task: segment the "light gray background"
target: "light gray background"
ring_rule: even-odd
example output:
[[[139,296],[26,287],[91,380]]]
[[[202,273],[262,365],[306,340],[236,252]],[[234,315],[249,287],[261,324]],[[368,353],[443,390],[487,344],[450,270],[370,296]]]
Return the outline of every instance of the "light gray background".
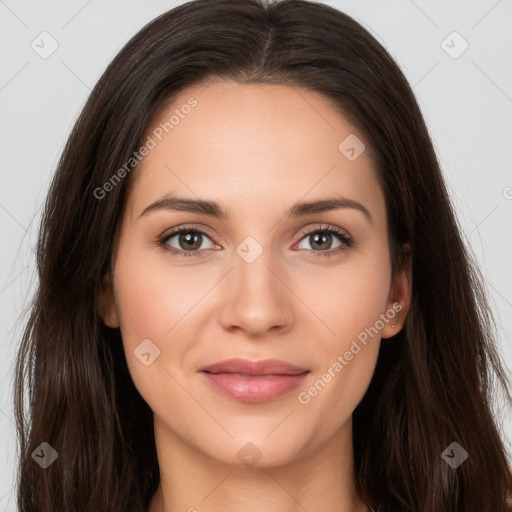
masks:
[[[15,511],[13,486],[16,455],[16,442],[12,406],[12,383],[14,358],[23,326],[17,319],[28,302],[35,283],[34,248],[40,211],[50,179],[73,123],[92,87],[106,66],[129,38],[155,16],[182,2],[155,0],[84,0],[78,1],[0,0],[0,347],[1,351],[0,374],[0,510]],[[398,62],[413,87],[428,124],[456,207],[462,230],[480,265],[488,286],[499,329],[501,352],[509,373],[512,366],[512,48],[512,2],[504,0],[444,1],[396,0],[380,1],[332,0],[327,3],[353,16],[374,34]],[[46,59],[41,58],[30,46],[46,30],[58,43],[58,49]],[[507,448],[512,452],[512,413],[508,410],[500,412],[506,431]],[[452,53],[461,49],[462,41],[456,37],[445,38],[456,30],[470,46],[457,58],[452,58],[442,47],[451,46]]]

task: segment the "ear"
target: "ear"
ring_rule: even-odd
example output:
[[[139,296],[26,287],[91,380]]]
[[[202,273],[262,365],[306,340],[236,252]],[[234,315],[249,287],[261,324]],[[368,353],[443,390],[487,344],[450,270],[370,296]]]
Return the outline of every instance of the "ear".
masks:
[[[112,328],[117,328],[120,326],[115,302],[111,272],[107,272],[102,280],[98,297],[99,314],[105,324],[106,325]]]
[[[382,331],[382,338],[389,338],[397,334],[401,330],[410,307],[412,287],[412,261],[410,243],[402,244],[400,259],[400,265],[396,270],[392,280],[386,312],[389,319],[386,323]]]

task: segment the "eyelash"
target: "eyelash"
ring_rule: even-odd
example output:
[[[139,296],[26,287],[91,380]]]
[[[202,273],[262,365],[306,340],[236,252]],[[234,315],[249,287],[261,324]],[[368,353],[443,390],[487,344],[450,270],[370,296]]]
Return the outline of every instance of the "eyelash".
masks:
[[[306,237],[314,233],[324,233],[336,235],[340,239],[342,246],[334,250],[317,251],[313,251],[313,257],[319,256],[322,257],[330,257],[353,246],[353,239],[344,232],[337,228],[331,225],[327,225],[320,228],[315,228],[302,233],[299,243]],[[179,250],[170,246],[166,246],[169,239],[178,234],[187,233],[198,233],[207,237],[212,238],[206,232],[198,228],[186,227],[186,226],[172,231],[163,235],[157,239],[157,245],[174,255],[187,257],[192,256],[201,256],[204,251],[207,250],[185,251]]]

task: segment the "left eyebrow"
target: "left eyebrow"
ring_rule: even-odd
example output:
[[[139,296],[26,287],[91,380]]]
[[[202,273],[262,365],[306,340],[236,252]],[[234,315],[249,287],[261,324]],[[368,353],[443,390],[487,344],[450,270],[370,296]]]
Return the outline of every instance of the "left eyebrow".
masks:
[[[320,200],[308,202],[301,202],[297,203],[287,212],[286,216],[290,218],[296,218],[302,216],[329,211],[345,208],[355,209],[363,213],[372,226],[374,223],[372,216],[368,209],[362,204],[357,201],[348,198],[337,196],[336,197]]]
[[[206,215],[221,219],[228,219],[230,216],[230,211],[226,210],[218,203],[214,201],[189,198],[172,195],[167,195],[146,207],[139,216],[139,218],[148,214],[153,211],[161,210],[184,211]],[[349,208],[357,210],[364,214],[367,220],[373,225],[374,221],[370,212],[364,205],[355,200],[339,196],[330,198],[306,202],[299,202],[293,205],[288,211],[285,216],[289,218],[295,218],[345,208]]]

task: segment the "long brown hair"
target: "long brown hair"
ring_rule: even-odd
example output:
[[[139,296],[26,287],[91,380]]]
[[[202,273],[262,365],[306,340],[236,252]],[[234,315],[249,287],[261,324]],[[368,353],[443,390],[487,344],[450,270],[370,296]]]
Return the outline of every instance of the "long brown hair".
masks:
[[[402,332],[382,342],[374,377],[366,394],[352,415],[356,486],[366,504],[382,511],[504,512],[511,511],[512,475],[499,426],[492,408],[495,390],[502,390],[508,404],[512,400],[508,381],[496,349],[496,331],[477,268],[463,242],[425,123],[410,87],[396,63],[369,32],[349,16],[327,5],[300,0],[285,0],[267,3],[262,0],[197,0],[180,5],[158,17],[136,34],[112,61],[93,90],[72,131],[51,184],[43,213],[37,247],[38,286],[17,358],[15,400],[20,455],[17,495],[20,512],[145,512],[159,480],[151,410],[136,390],[128,371],[119,330],[104,325],[98,312],[98,286],[110,265],[113,242],[126,195],[127,178],[119,181],[105,194],[97,193],[139,148],[148,123],[161,106],[180,91],[214,76],[246,83],[274,83],[322,92],[367,139],[386,199],[393,269],[401,267],[401,245],[410,242],[413,274],[412,304]],[[458,468],[452,468],[440,455],[454,441],[470,455]],[[43,470],[31,455],[45,441],[58,453],[58,460]]]

